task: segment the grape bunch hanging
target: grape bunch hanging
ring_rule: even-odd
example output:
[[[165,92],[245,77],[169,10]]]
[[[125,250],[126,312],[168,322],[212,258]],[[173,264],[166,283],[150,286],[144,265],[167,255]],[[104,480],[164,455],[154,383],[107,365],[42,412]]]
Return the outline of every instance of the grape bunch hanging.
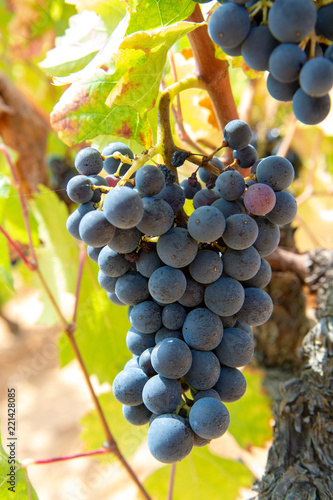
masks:
[[[80,205],[68,218],[67,229],[72,236],[87,243],[88,256],[99,265],[98,281],[114,304],[129,306],[129,319],[131,326],[126,336],[126,344],[132,356],[112,383],[114,397],[123,405],[124,418],[134,425],[149,424],[148,445],[153,457],[164,463],[172,463],[184,459],[194,446],[203,446],[227,432],[230,421],[227,405],[240,399],[246,391],[246,380],[239,368],[247,364],[253,356],[254,344],[251,326],[261,325],[269,319],[273,309],[272,299],[263,289],[270,281],[272,269],[264,257],[272,253],[279,244],[280,232],[279,226],[292,222],[298,208],[294,198],[287,190],[294,178],[294,166],[284,157],[271,156],[257,161],[256,150],[249,144],[252,134],[249,126],[241,120],[232,120],[225,128],[223,145],[234,149],[234,162],[226,168],[218,158],[210,158],[179,186],[175,172],[163,165],[144,164],[136,171],[132,166],[134,155],[127,145],[119,142],[110,144],[101,152],[89,147],[82,149],[75,158],[75,166],[79,173],[68,182],[67,191],[69,198]],[[173,167],[180,166],[190,154],[184,151],[177,151],[172,158]],[[193,200],[193,211],[188,216],[183,209],[186,197]],[[252,168],[253,173],[246,180],[236,168]],[[106,177],[99,175],[103,169],[107,173]],[[198,182],[197,173],[205,185]]]
[[[229,56],[242,56],[246,64],[251,68],[258,71],[269,71],[267,82],[267,89],[271,96],[279,101],[292,101],[293,112],[300,122],[310,125],[318,124],[327,117],[331,106],[329,93],[333,85],[333,2],[329,0],[324,1],[302,0],[233,0],[221,3],[209,18],[208,29],[211,38]]]

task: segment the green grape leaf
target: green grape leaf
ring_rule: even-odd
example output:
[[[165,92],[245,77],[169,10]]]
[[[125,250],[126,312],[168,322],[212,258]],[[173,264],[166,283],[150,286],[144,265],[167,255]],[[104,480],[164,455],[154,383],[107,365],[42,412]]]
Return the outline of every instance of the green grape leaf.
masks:
[[[125,337],[130,325],[127,318],[127,307],[116,306],[110,302],[104,290],[100,288],[96,278],[97,272],[97,265],[91,266],[87,257],[81,285],[75,335],[79,348],[89,373],[97,375],[101,382],[107,381],[111,383],[116,374],[123,369],[124,364],[131,356],[126,347]],[[74,354],[67,338],[64,334],[59,341],[61,366],[65,365],[74,358]]]
[[[21,500],[38,500],[37,495],[30,482],[25,468],[11,456],[11,450],[14,454],[14,449],[9,447],[11,442],[16,443],[16,452],[17,450],[17,441],[9,439],[3,445],[9,450],[9,456],[3,446],[1,440],[1,434],[0,436],[0,500],[8,500],[9,498],[13,498]],[[9,488],[13,488],[13,490],[9,490]]]
[[[148,425],[140,426],[132,426],[124,417],[122,411],[122,404],[117,401],[111,392],[100,395],[99,400],[111,431],[116,440],[120,450],[127,460],[135,453],[135,452],[147,435]],[[83,442],[87,450],[98,449],[105,440],[100,420],[95,409],[81,419],[80,424],[83,429],[80,438]],[[98,455],[97,458],[103,462],[110,462],[111,455]]]
[[[177,463],[176,468],[173,496],[173,500],[200,500],[207,497],[211,500],[235,500],[238,496],[239,488],[252,486],[253,476],[246,467],[241,463],[220,458],[210,452],[206,447],[201,448],[194,448],[189,456],[182,461]],[[170,466],[165,466],[153,473],[145,482],[145,486],[153,498],[157,500],[163,500],[167,497],[170,472]]]
[[[186,19],[193,11],[195,7],[193,0],[136,0],[135,5],[131,6],[133,10],[126,35],[128,35],[137,31],[145,31],[154,29],[163,26],[167,26]]]
[[[0,235],[0,283],[3,283],[13,291],[14,289],[13,285],[13,280],[11,266],[7,239],[5,237],[1,232]]]
[[[55,48],[48,51],[46,57],[39,65],[43,69],[49,74],[61,77],[80,70],[88,64],[88,63],[103,46],[106,42],[108,38],[108,34],[101,18],[93,12],[84,11],[69,18],[69,28],[65,31],[65,35],[61,37],[57,37],[55,43]]]
[[[253,370],[248,368],[243,372],[247,381],[247,389],[245,394],[239,401],[227,405],[230,415],[231,423],[230,421],[229,431],[235,438],[241,447],[246,448],[251,445],[260,447],[272,437],[272,430],[270,425],[271,415],[271,404],[269,399],[262,387],[263,375],[259,370]]]
[[[78,264],[78,256],[79,248],[76,242],[69,234],[66,229],[66,221],[68,217],[68,210],[66,204],[60,200],[55,193],[43,186],[39,186],[40,194],[35,195],[34,199],[30,203],[30,207],[38,225],[38,235],[42,244],[36,250],[40,270],[57,304],[61,306],[61,302],[65,292],[74,293],[76,281]],[[59,320],[49,299],[43,291],[42,298],[44,305],[44,310],[39,322],[51,325],[59,322]],[[36,277],[36,285],[40,288],[40,283]]]
[[[126,5],[125,1],[113,0],[94,0],[93,2],[90,0],[72,0],[73,4],[75,1],[76,8],[78,12],[91,11],[97,14],[102,18],[103,22],[109,33],[111,33],[116,27],[124,16],[126,12]]]
[[[155,106],[168,50],[177,40],[197,27],[196,23],[179,22],[170,26],[164,27],[148,32],[142,32],[134,33],[123,39],[114,58],[116,66],[113,75],[101,69],[97,69],[94,74],[86,79],[75,82],[65,92],[51,114],[51,124],[65,143],[71,145],[94,139],[97,135],[114,135],[118,137],[132,138],[145,147],[149,147],[152,141],[151,132],[147,116],[148,111]]]

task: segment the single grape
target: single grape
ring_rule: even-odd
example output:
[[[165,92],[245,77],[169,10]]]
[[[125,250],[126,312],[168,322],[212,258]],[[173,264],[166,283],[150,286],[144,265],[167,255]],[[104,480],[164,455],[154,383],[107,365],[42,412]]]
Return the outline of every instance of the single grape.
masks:
[[[240,173],[234,170],[228,170],[220,174],[216,181],[216,185],[215,190],[221,197],[228,201],[234,201],[239,199],[243,194],[245,190],[246,185],[243,177]]]
[[[184,191],[186,199],[193,199],[195,194],[199,191],[201,190],[201,184],[198,182],[196,182],[196,185],[191,185],[188,178],[187,178],[183,180],[180,185],[181,187]]]
[[[142,398],[144,403],[149,410],[154,413],[159,414],[167,413],[175,411],[181,401],[182,391],[180,383],[177,380],[166,378],[160,375],[155,375],[146,382],[142,392]]]
[[[333,85],[333,64],[327,57],[317,57],[307,61],[301,69],[299,77],[300,86],[305,93],[312,97],[325,97],[331,89]]]
[[[224,332],[221,342],[214,351],[220,362],[223,365],[234,368],[246,365],[252,358],[254,351],[254,347],[253,338],[246,332],[238,328],[226,328]]]
[[[138,425],[136,426],[144,425],[149,422],[152,413],[148,410],[144,404],[142,404],[135,406],[131,406],[123,405],[122,409],[124,417],[127,421],[133,425]]]
[[[141,249],[138,260],[136,262],[136,267],[139,272],[145,277],[149,278],[154,271],[160,267],[164,265],[155,250],[150,251],[146,251]]]
[[[293,97],[295,93],[299,88],[299,84],[298,80],[290,83],[283,83],[275,79],[271,73],[269,73],[266,83],[269,94],[275,99],[279,101],[286,102],[292,101]]]
[[[293,195],[285,191],[281,191],[276,193],[276,203],[274,207],[266,216],[269,220],[275,224],[280,225],[284,225],[289,223],[293,221],[297,213],[297,203]]]
[[[252,131],[249,125],[244,121],[239,119],[235,119],[228,122],[223,131],[223,138],[228,142],[228,146],[232,149],[242,149],[246,147],[250,143],[252,136]]]
[[[92,199],[94,192],[92,188],[92,182],[87,176],[83,175],[76,175],[69,180],[67,184],[67,194],[71,201],[81,204],[89,202]]]
[[[188,232],[195,240],[203,242],[213,242],[220,238],[224,231],[225,227],[225,219],[221,211],[216,208],[209,206],[203,206],[194,210],[194,211],[190,216],[188,222]]]
[[[245,7],[236,4],[232,2],[226,2],[215,10],[209,20],[208,29],[209,34],[213,41],[218,45],[226,47],[235,47],[242,43],[250,31],[251,25],[251,21],[248,13]]]
[[[228,403],[236,402],[245,394],[247,385],[246,380],[242,372],[236,368],[221,366],[220,376],[216,384],[213,389],[216,391],[219,396],[221,401]]]
[[[101,271],[108,276],[115,278],[117,278],[125,274],[129,270],[131,266],[129,262],[125,259],[123,255],[119,254],[111,249],[106,245],[99,254],[98,259],[98,265]]]
[[[128,331],[126,337],[126,343],[127,347],[132,354],[139,356],[147,349],[155,346],[155,336],[153,333],[149,334],[145,333],[141,333],[132,327]]]
[[[256,217],[255,220],[258,226],[259,231],[257,239],[253,245],[258,251],[261,257],[264,257],[271,254],[277,247],[279,243],[280,239],[280,230],[278,226],[270,221],[265,217]]]
[[[219,345],[223,335],[223,326],[221,321],[217,314],[215,314],[207,308],[197,308],[191,310],[187,315],[182,328],[183,337],[185,341],[191,348],[202,351],[210,351]]]
[[[149,279],[148,286],[151,296],[158,302],[165,304],[169,304],[178,300],[184,293],[186,289],[186,279],[184,274],[181,270],[168,266],[162,266],[153,272]]]
[[[248,211],[255,215],[264,215],[268,213],[273,209],[276,202],[276,199],[274,191],[269,185],[259,182],[248,187],[244,195],[244,204]]]
[[[78,172],[86,176],[99,174],[103,168],[103,160],[100,152],[92,147],[87,147],[80,150],[77,154],[74,160],[74,165]]]
[[[276,39],[282,42],[289,42],[298,43],[308,35],[314,29],[317,16],[316,4],[311,0],[276,0],[269,10],[268,17],[268,25],[271,32]]]
[[[256,149],[251,145],[249,145],[242,149],[234,150],[233,155],[234,160],[237,160],[237,165],[240,167],[245,169],[251,167],[257,159],[258,157]]]
[[[272,272],[271,268],[269,264],[266,260],[261,258],[261,263],[258,272],[251,278],[247,280],[243,280],[241,283],[242,283],[243,287],[252,287],[263,288],[267,286],[271,280]]]
[[[220,374],[220,364],[216,355],[210,351],[201,351],[192,349],[191,353],[192,355],[192,363],[190,368],[184,376],[184,380],[194,389],[201,391],[211,389],[216,383]]]
[[[273,155],[266,158],[262,159],[257,168],[256,172],[257,178],[259,183],[267,184],[269,186],[275,191],[280,191],[288,188],[293,181],[295,174],[294,167],[288,159],[278,156]]]
[[[206,188],[201,190],[194,195],[193,202],[193,207],[196,209],[202,206],[209,206],[213,204],[218,198],[219,200],[219,195],[215,192],[209,189]]]
[[[223,265],[222,260],[217,252],[210,250],[200,250],[194,260],[190,263],[189,268],[189,272],[193,279],[200,283],[207,284],[212,283],[218,279],[222,275]]]
[[[165,178],[162,171],[154,165],[144,165],[136,172],[135,181],[135,185],[138,191],[141,195],[145,197],[149,197],[153,196],[157,194],[164,188],[165,184]]]
[[[189,427],[182,418],[177,415],[169,414],[161,415],[152,421],[149,428],[147,438],[148,447],[153,457],[163,463],[174,463],[185,458],[185,457],[189,455],[193,447],[194,439],[193,433]]]
[[[112,390],[115,397],[120,403],[130,406],[135,406],[143,403],[142,394],[144,386],[149,379],[147,375],[139,368],[134,368],[130,370],[124,370],[119,373],[115,378],[112,385]]]
[[[185,201],[185,194],[183,189],[179,185],[175,183],[170,184],[166,184],[164,187],[155,197],[159,199],[162,199],[168,203],[171,207],[174,213],[179,212],[183,208]]]
[[[314,125],[319,123],[325,119],[329,113],[331,104],[330,96],[327,94],[323,96],[319,97],[312,97],[307,94],[300,88],[295,92],[293,99],[293,111],[297,119],[301,122],[308,125]]]
[[[315,27],[317,35],[323,35],[327,39],[333,41],[333,7],[332,3],[326,4],[328,5],[323,5],[318,9],[317,14],[316,26]]]
[[[153,333],[157,331],[162,326],[161,313],[161,308],[157,303],[150,301],[144,301],[139,304],[135,305],[130,312],[129,319],[131,324],[134,328],[140,332],[145,333]]]
[[[257,288],[251,287],[245,289],[245,297],[244,302],[242,308],[238,311],[237,315],[240,321],[252,326],[258,326],[264,324],[270,317],[273,311],[273,304],[272,300],[268,294],[264,290]]]
[[[105,245],[112,240],[115,233],[115,228],[106,218],[103,211],[98,210],[93,211],[89,211],[86,215],[84,215],[79,225],[79,230],[80,238],[88,245],[94,247],[101,247]]]
[[[125,186],[117,186],[104,197],[103,210],[108,221],[116,227],[123,229],[128,229],[133,227],[140,223],[144,213],[144,207],[140,195],[134,190]]]
[[[197,254],[198,248],[197,243],[190,235],[186,229],[178,227],[173,227],[159,238],[156,247],[158,256],[166,265],[177,268],[184,267],[192,262]]]
[[[242,306],[244,301],[244,290],[241,284],[235,279],[223,276],[211,284],[206,287],[204,300],[207,308],[219,316],[229,316],[238,312]]]
[[[226,228],[223,234],[223,239],[228,247],[237,250],[242,250],[247,248],[251,246],[255,241],[258,235],[258,227],[254,219],[249,216],[245,214],[234,214],[226,219]]]
[[[230,422],[230,415],[225,405],[220,401],[214,398],[202,398],[194,403],[193,407],[191,409],[189,417],[189,422],[192,429],[196,434],[203,438],[210,439],[214,439],[222,436],[228,429]]]
[[[253,277],[258,271],[260,266],[261,260],[259,253],[254,246],[251,246],[242,250],[236,250],[229,248],[227,250],[223,255],[223,259],[224,271],[227,275],[236,280],[241,281],[249,279]]]
[[[69,216],[66,222],[66,226],[67,230],[70,234],[72,236],[77,239],[81,240],[81,238],[79,232],[79,225],[81,221],[85,214],[89,212],[94,210],[94,205],[92,202],[88,202],[81,205]]]
[[[165,200],[154,197],[144,197],[142,200],[144,210],[142,219],[137,225],[137,229],[144,234],[155,236],[159,236],[167,232],[173,225],[174,217],[174,213],[170,205]]]
[[[152,365],[155,371],[160,375],[169,379],[178,379],[187,374],[192,364],[192,356],[191,351],[187,344],[184,341],[177,338],[167,338],[158,343],[152,351],[151,358]]]
[[[181,328],[185,320],[186,316],[186,311],[184,307],[177,303],[173,303],[165,306],[162,311],[162,322],[165,327],[170,330],[177,330]]]
[[[108,244],[111,249],[119,253],[124,254],[132,252],[136,250],[139,244],[142,235],[140,231],[135,227],[128,229],[122,229],[116,228],[114,235],[112,239]]]
[[[305,53],[297,44],[289,43],[283,43],[276,47],[271,54],[269,60],[269,70],[274,78],[280,82],[286,83],[290,83],[298,80],[299,73],[307,58]]]
[[[187,307],[195,307],[199,305],[203,302],[204,298],[204,285],[196,281],[189,276],[186,276],[186,288],[184,294],[177,300],[181,305]]]
[[[118,298],[124,303],[128,305],[134,305],[139,303],[149,298],[148,280],[138,272],[131,271],[118,278],[115,287],[115,292]]]
[[[251,68],[258,71],[263,71],[268,70],[270,56],[279,43],[270,32],[269,28],[265,25],[262,25],[251,28],[248,36],[243,43],[241,49],[242,56],[246,64]]]

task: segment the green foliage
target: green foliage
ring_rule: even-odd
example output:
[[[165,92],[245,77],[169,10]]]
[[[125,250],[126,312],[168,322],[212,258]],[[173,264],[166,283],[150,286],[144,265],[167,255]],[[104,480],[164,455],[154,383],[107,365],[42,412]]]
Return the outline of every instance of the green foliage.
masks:
[[[247,369],[244,372],[247,382],[247,389],[245,394],[238,402],[227,405],[230,415],[231,420],[229,428],[230,433],[235,437],[240,446],[246,448],[252,445],[260,447],[272,437],[272,430],[269,422],[271,418],[270,401],[262,388],[263,372]]]
[[[125,340],[126,334],[130,326],[127,317],[127,308],[120,308],[111,303],[108,299],[105,291],[100,288],[95,277],[88,268],[84,272],[80,294],[77,322],[76,338],[84,361],[90,374],[96,374],[101,382],[107,381],[111,383],[116,374],[123,369],[124,364],[131,356],[126,347]],[[65,335],[59,339],[60,358],[62,367],[74,358],[74,353]]]
[[[127,422],[123,416],[122,411],[122,406],[114,397],[111,393],[104,393],[99,398],[103,411],[106,416],[109,426],[114,436],[121,451],[126,459],[130,458],[146,437],[148,425],[135,427]],[[103,434],[100,421],[95,409],[82,419],[80,423],[83,429],[80,437],[84,444],[87,450],[97,449],[102,446]],[[103,462],[109,462],[114,459],[113,455],[98,455],[97,458]]]
[[[187,18],[193,11],[195,7],[193,0],[136,0],[133,6],[133,10],[126,34],[128,35],[137,31],[143,31],[152,30],[156,28],[170,25]]]
[[[252,475],[245,466],[241,463],[219,458],[205,447],[203,448],[194,448],[189,456],[178,464],[177,462],[173,496],[173,500],[200,500],[204,499],[217,500],[235,500],[238,495],[239,487],[250,487],[253,481]],[[167,497],[170,468],[169,466],[165,466],[152,474],[145,482],[145,486],[154,499],[159,500],[163,500]]]
[[[7,500],[10,498],[14,498],[18,500],[39,500],[30,482],[25,468],[17,461],[13,464],[7,461],[11,460],[7,453],[2,446],[1,437],[0,433],[0,500]],[[11,485],[7,482],[9,478],[8,474],[11,470],[10,467],[15,467],[14,471],[15,473],[15,492],[9,491],[8,489]],[[5,443],[5,447],[11,442],[7,440]]]
[[[57,195],[43,186],[40,186],[40,194],[36,195],[30,203],[31,208],[38,225],[38,234],[39,238],[42,243],[36,251],[40,270],[49,288],[57,303],[61,305],[61,298],[65,292],[74,293],[77,273],[77,267],[78,245],[69,234],[66,230],[66,220],[68,216],[68,211],[66,205],[60,201]],[[44,309],[40,322],[45,324],[52,325],[58,323],[59,320],[47,296],[42,292],[42,299],[44,303]],[[40,283],[36,280],[36,286],[40,287]]]
[[[51,115],[51,123],[63,141],[69,145],[91,140],[100,135],[115,135],[121,137],[134,139],[140,144],[146,147],[150,147],[152,140],[152,135],[147,117],[148,111],[155,106],[166,60],[168,51],[177,40],[197,27],[195,23],[179,22],[170,26],[159,28],[150,32],[138,32],[125,37],[121,43],[117,52],[113,57],[116,66],[114,72],[110,74],[101,69],[97,69],[93,75],[72,85],[63,95]]]

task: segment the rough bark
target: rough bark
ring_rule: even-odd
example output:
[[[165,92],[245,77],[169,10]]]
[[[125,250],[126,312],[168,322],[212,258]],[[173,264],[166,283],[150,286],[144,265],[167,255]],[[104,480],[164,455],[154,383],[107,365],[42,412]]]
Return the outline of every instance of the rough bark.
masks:
[[[331,500],[333,496],[333,425],[332,421],[333,411],[333,252],[322,250],[309,253],[307,263],[308,275],[305,279],[311,291],[317,291],[317,322],[304,338],[300,352],[300,357],[302,364],[288,380],[271,386],[280,389],[272,411],[275,419],[274,440],[269,453],[265,474],[256,486],[258,500]],[[277,380],[278,373],[275,369],[273,379]]]

